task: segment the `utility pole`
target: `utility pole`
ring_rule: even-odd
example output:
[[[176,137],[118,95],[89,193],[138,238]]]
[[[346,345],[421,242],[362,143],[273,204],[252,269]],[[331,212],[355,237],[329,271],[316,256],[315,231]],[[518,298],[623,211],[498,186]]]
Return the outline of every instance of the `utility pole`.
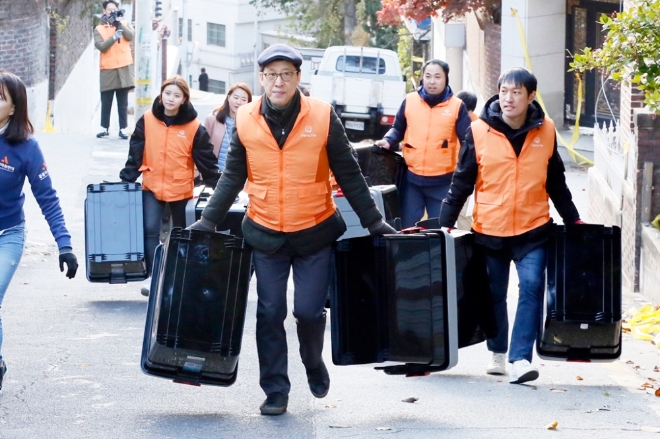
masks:
[[[189,82],[188,65],[188,36],[190,31],[188,23],[188,0],[183,0],[182,7],[182,36],[181,53],[180,57],[181,61],[181,75],[185,81]],[[189,86],[193,86],[190,83]]]
[[[259,67],[257,63],[257,60],[260,53],[259,46],[259,0],[255,0],[255,5],[254,28],[254,73],[253,77],[254,85],[252,89],[255,94],[260,94],[259,73]]]
[[[145,112],[151,108],[154,95],[154,86],[153,82],[155,78],[156,72],[155,54],[157,49],[155,42],[155,32],[153,31],[151,18],[152,6],[152,0],[139,0],[135,2],[136,29],[137,37],[135,47],[136,67],[136,83],[135,94],[136,104],[135,119],[138,120]]]

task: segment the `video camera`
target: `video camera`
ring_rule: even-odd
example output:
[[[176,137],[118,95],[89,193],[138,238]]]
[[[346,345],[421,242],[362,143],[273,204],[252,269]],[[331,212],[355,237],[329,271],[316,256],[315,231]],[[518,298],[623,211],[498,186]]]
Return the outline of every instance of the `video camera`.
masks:
[[[119,19],[124,16],[125,10],[121,9],[119,9],[111,12],[106,18],[107,23],[113,26],[118,29],[119,28],[121,24],[121,20]]]

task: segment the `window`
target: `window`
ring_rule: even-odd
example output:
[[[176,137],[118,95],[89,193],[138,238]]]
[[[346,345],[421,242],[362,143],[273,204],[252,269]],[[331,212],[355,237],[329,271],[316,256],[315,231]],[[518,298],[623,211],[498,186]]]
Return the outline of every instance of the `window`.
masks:
[[[178,34],[179,40],[182,40],[183,30],[183,18],[179,18],[178,21],[179,21],[178,26]],[[188,18],[188,29],[187,33],[188,37],[188,41],[191,42],[192,40],[192,20]]]
[[[207,44],[211,45],[215,45],[225,47],[225,25],[218,24],[212,23],[207,23]]]
[[[385,74],[385,62],[382,58],[372,57],[361,57],[357,55],[353,56],[346,56],[346,62],[344,62],[344,56],[342,55],[337,59],[336,66],[336,71],[344,71],[344,63],[345,65],[345,72],[352,73]],[[376,66],[378,63],[378,72],[376,72]]]
[[[209,79],[208,90],[210,92],[218,94],[225,94],[226,92],[226,85],[225,81],[221,81],[217,80]]]

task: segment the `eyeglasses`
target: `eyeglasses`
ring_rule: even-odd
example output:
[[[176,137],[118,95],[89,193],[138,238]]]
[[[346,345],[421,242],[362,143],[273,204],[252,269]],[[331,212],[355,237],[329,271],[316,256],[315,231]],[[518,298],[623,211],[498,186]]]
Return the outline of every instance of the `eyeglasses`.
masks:
[[[284,82],[288,82],[292,80],[294,76],[297,72],[296,72],[286,71],[288,72],[278,73],[261,73],[268,82],[275,82],[278,77],[280,77]]]

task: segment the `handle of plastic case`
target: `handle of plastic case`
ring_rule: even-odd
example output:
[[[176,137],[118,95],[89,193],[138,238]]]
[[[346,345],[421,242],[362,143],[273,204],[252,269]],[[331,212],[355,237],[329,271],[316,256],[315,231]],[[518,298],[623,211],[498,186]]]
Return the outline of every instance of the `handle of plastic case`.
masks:
[[[411,227],[404,229],[401,230],[402,235],[403,234],[407,234],[418,233],[425,229],[416,226],[415,227]]]
[[[337,197],[344,197],[344,196],[343,192],[341,188],[338,188],[335,195]]]

